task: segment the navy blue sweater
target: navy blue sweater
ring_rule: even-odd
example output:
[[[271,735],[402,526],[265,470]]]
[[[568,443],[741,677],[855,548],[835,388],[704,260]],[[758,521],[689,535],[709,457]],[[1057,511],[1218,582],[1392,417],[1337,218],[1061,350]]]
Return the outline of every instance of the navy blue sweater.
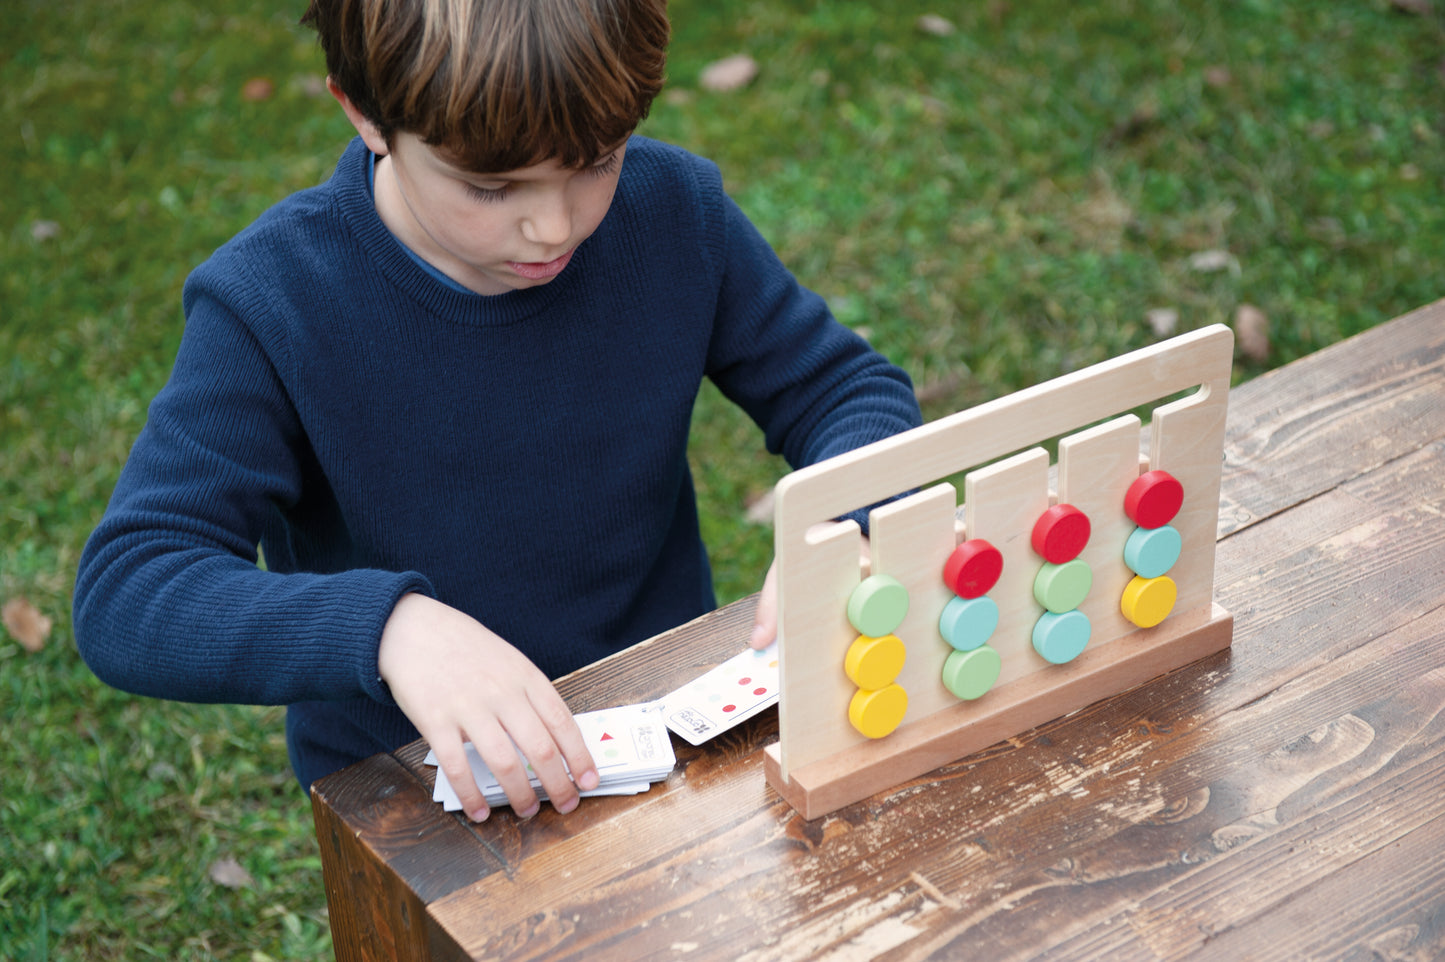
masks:
[[[715,604],[686,455],[690,417],[701,380],[708,377],[762,427],[768,448],[800,467],[918,424],[919,414],[908,377],[832,318],[820,298],[800,287],[725,193],[715,166],[675,148],[634,137],[612,208],[561,275],[543,286],[494,296],[467,294],[430,276],[380,222],[368,184],[369,152],[354,140],[329,181],[279,203],[200,266],[184,286],[186,325],[178,357],[80,562],[74,605],[76,642],[98,677],[131,692],[178,700],[287,705],[292,766],[303,785],[341,766],[418,737],[377,676],[381,630],[400,595],[422,591],[473,616],[556,677],[706,612]]]

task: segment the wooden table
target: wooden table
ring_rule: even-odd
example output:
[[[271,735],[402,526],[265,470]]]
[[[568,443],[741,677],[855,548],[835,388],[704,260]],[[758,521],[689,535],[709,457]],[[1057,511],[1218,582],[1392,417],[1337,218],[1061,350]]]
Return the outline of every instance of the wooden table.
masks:
[[[1217,598],[1235,617],[1234,648],[810,823],[798,817],[764,782],[761,747],[777,737],[773,710],[698,750],[674,739],[680,763],[668,780],[641,797],[588,799],[569,817],[548,810],[525,824],[503,809],[480,827],[440,811],[420,742],[317,782],[313,802],[338,959],[401,959],[971,959],[1445,959],[1445,300],[1244,384],[1231,397],[1217,563]],[[746,600],[557,682],[576,711],[655,698],[739,650],[751,622]]]

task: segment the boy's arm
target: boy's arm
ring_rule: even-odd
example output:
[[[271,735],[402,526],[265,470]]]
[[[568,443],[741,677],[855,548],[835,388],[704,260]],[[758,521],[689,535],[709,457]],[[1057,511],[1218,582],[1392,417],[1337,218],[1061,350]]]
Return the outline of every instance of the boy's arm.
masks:
[[[400,708],[438,751],[471,814],[487,812],[460,751],[462,737],[471,737],[521,813],[536,807],[531,787],[512,773],[518,762],[503,730],[523,749],[558,808],[575,806],[576,791],[562,766],[563,759],[584,782],[594,767],[574,722],[545,676],[520,653],[470,618],[433,600],[430,582],[418,572],[353,569],[324,573],[278,573],[258,568],[257,545],[266,529],[302,498],[309,447],[276,365],[286,363],[220,305],[204,301],[190,305],[187,328],[170,382],[155,401],[103,518],[84,550],[75,587],[74,618],[77,646],[98,677],[118,688],[155,697],[204,702],[275,704],[365,696]]]
[[[800,286],[738,208],[728,200],[726,260],[717,332],[710,355],[710,375],[725,394],[745,409],[765,431],[769,451],[782,454],[793,468],[805,466],[920,425],[921,414],[908,376],[835,319],[819,296]],[[764,648],[777,636],[776,566],[770,566],[760,594],[750,646]],[[850,514],[865,532],[859,560],[868,561],[866,508]]]
[[[192,305],[171,379],[152,404],[147,421],[123,469],[107,511],[86,545],[79,565],[74,604],[76,639],[82,654],[102,680],[134,693],[185,701],[278,704],[364,695],[390,702],[376,671],[376,646],[395,601],[408,592],[433,593],[420,572],[359,569],[320,574],[281,574],[258,567],[258,546],[264,533],[280,528],[281,513],[301,500],[308,447],[273,357],[247,328],[215,301]]]
[[[908,375],[834,318],[823,299],[797,282],[734,202],[725,198],[722,274],[715,326],[708,357],[708,376],[764,429],[768,451],[783,455],[793,468],[802,467],[920,425],[922,416]]]

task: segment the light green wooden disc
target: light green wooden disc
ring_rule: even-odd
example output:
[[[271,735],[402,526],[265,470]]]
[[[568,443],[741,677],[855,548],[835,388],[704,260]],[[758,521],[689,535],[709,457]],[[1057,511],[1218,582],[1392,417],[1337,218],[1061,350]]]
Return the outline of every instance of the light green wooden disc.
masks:
[[[854,628],[861,634],[873,637],[880,637],[895,632],[906,616],[909,606],[908,592],[898,580],[887,575],[877,574],[864,579],[851,594],[847,604],[847,616]]]

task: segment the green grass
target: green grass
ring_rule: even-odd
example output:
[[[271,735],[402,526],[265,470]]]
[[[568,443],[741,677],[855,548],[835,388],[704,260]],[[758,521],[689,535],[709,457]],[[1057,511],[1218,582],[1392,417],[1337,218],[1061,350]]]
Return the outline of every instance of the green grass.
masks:
[[[669,88],[645,130],[717,159],[737,198],[795,271],[925,387],[932,418],[1150,342],[1149,309],[1176,308],[1182,330],[1231,319],[1241,303],[1260,306],[1272,321],[1272,357],[1238,367],[1244,378],[1440,297],[1445,231],[1445,35],[1440,18],[1405,15],[1385,0],[1345,3],[1008,0],[954,4],[677,0]],[[274,201],[327,175],[350,128],[318,84],[323,67],[312,37],[294,25],[303,4],[234,0],[215,4],[19,1],[0,39],[0,119],[10,136],[0,167],[0,499],[0,599],[26,596],[57,622],[48,647],[33,655],[0,633],[0,959],[311,959],[330,955],[310,809],[287,775],[280,710],[178,705],[130,697],[100,686],[75,656],[67,613],[76,560],[179,342],[179,289],[190,268]],[[724,600],[755,591],[769,556],[769,531],[743,515],[783,472],[745,419],[705,388],[693,443],[705,526]],[[741,92],[707,93],[696,82],[705,63],[741,51],[760,61],[758,80]],[[235,856],[254,881],[234,890],[211,883],[207,866]],[[1202,251],[1228,251],[1227,270],[1199,272],[1189,258]],[[944,14],[957,29],[943,37],[916,28],[920,13]],[[260,76],[274,83],[270,98],[246,100],[242,86]]]

